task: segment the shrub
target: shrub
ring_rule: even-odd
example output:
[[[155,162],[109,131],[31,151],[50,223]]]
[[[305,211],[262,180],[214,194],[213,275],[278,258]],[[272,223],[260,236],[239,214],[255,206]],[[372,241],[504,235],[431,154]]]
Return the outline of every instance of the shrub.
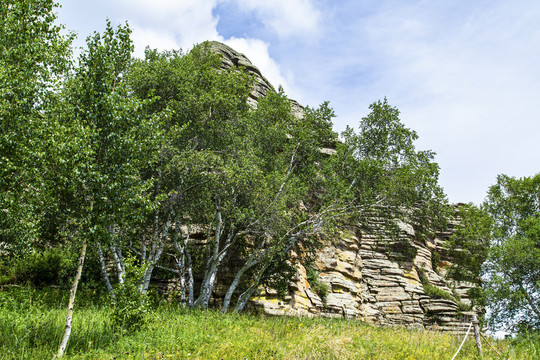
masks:
[[[433,270],[437,272],[438,267],[440,262],[440,254],[436,251],[435,250],[432,254],[432,259],[431,257],[432,265]]]
[[[31,284],[37,287],[41,287],[49,285],[60,285],[69,284],[71,278],[75,272],[77,264],[77,259],[70,253],[57,249],[46,249],[46,250],[34,252],[16,262],[11,271],[10,279],[17,283],[26,284]]]
[[[149,310],[149,300],[147,294],[140,291],[140,286],[145,270],[145,266],[137,264],[137,261],[134,256],[127,255],[124,260],[125,268],[125,274],[124,283],[117,285],[115,289],[115,300],[113,300],[113,309],[112,316],[113,324],[129,332],[137,330],[144,326],[146,322],[146,316]]]
[[[420,280],[424,286],[430,283],[429,282],[427,275],[425,271],[425,269],[421,268],[417,268],[417,272]]]
[[[457,301],[455,297],[450,293],[444,290],[430,284],[424,284],[424,290],[426,294],[427,295],[433,298],[439,298],[449,300],[457,303]]]
[[[327,284],[323,283],[319,278],[319,274],[317,270],[316,270],[311,266],[306,266],[306,272],[308,283],[310,284],[311,288],[324,302],[329,292],[329,288]]]

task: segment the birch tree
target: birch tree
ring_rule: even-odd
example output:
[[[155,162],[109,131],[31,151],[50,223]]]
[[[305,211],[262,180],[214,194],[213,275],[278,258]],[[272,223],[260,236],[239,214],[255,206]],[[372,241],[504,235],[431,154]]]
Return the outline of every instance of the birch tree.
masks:
[[[46,169],[46,145],[48,130],[54,125],[50,115],[52,107],[56,105],[58,92],[62,78],[70,68],[71,35],[61,35],[62,26],[55,24],[56,16],[54,12],[58,4],[51,0],[28,1],[24,0],[5,0],[0,5],[0,242],[8,245],[6,251],[23,253],[29,249],[37,239],[40,233],[44,207],[51,206],[46,187],[44,176]]]
[[[62,234],[72,240],[81,244],[81,257],[77,276],[72,288],[64,338],[58,353],[59,358],[63,354],[71,331],[71,315],[77,284],[83,266],[85,250],[88,245],[95,246],[99,252],[104,244],[118,255],[118,242],[124,232],[147,215],[149,203],[146,197],[153,182],[142,178],[140,170],[152,164],[155,149],[159,148],[160,128],[157,124],[158,119],[149,116],[145,110],[145,102],[130,98],[122,77],[131,61],[132,44],[129,38],[130,31],[127,26],[119,26],[115,31],[109,21],[103,35],[96,33],[87,39],[88,48],[81,56],[73,75],[67,80],[62,93],[62,111],[57,114],[59,128],[74,135],[70,142],[61,146],[62,152],[73,151],[73,157],[64,163],[51,158],[51,165],[56,170],[52,178],[58,189],[57,196],[65,207],[68,222],[61,225]],[[106,269],[102,268],[103,274],[107,279]],[[119,267],[124,265],[118,260]]]

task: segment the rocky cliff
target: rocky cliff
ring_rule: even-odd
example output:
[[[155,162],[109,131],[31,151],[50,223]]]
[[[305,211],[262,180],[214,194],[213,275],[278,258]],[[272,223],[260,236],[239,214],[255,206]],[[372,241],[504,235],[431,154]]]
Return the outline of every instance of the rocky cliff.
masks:
[[[468,292],[475,284],[456,281],[446,276],[446,269],[453,263],[444,244],[458,223],[457,216],[446,231],[436,233],[432,238],[419,240],[413,225],[398,222],[399,235],[391,237],[384,231],[385,225],[373,218],[368,229],[350,227],[337,238],[327,242],[326,246],[318,253],[315,264],[307,266],[294,253],[292,260],[297,270],[294,281],[290,284],[288,294],[280,297],[275,289],[260,289],[260,294],[251,301],[253,307],[271,315],[300,315],[354,318],[372,323],[454,331],[462,332],[466,329],[473,311]],[[248,102],[256,108],[258,99],[274,89],[270,83],[246,56],[219,42],[208,42],[210,49],[223,56],[223,69],[239,66],[252,73],[256,81]],[[303,107],[291,99],[291,109],[298,118],[302,117]],[[416,249],[414,259],[410,255],[410,246]]]
[[[275,90],[271,83],[264,77],[259,69],[251,63],[251,62],[245,55],[238,52],[225,44],[215,41],[207,42],[210,50],[222,56],[222,67],[226,69],[234,66],[243,68],[254,76],[255,80],[255,85],[251,92],[248,102],[250,105],[256,108],[258,99],[266,95],[269,91],[273,91]],[[291,100],[291,111],[297,118],[301,118],[304,113],[304,108],[295,100]]]
[[[450,224],[450,230],[438,233],[435,237],[422,241],[418,240],[414,228],[407,224],[400,224],[399,239],[386,235],[382,230],[383,224],[379,224],[374,220],[370,231],[351,229],[342,233],[340,237],[328,243],[318,254],[314,270],[318,273],[317,281],[309,280],[308,272],[313,270],[306,268],[300,259],[295,259],[297,273],[294,282],[290,284],[289,294],[281,299],[274,289],[262,289],[259,297],[253,299],[253,306],[269,314],[276,315],[300,315],[354,318],[373,323],[388,325],[396,325],[461,332],[466,330],[471,317],[474,314],[468,292],[475,284],[456,281],[446,277],[446,270],[451,264],[451,259],[447,257],[445,241],[451,234],[456,221]],[[408,242],[418,251],[413,260],[406,260],[406,254],[400,253],[398,245]],[[321,284],[325,291],[320,292]]]

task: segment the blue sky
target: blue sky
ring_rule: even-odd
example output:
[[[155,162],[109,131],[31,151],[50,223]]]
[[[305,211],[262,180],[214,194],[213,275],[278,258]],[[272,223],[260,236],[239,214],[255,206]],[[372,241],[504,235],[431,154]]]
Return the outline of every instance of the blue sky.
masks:
[[[327,99],[336,112],[335,129],[340,132],[347,126],[357,126],[359,120],[369,112],[369,104],[386,96],[390,104],[400,109],[402,122],[419,133],[418,148],[435,150],[441,170],[440,182],[452,202],[481,202],[489,186],[495,183],[497,174],[503,173],[518,177],[535,175],[540,168],[540,0],[497,1],[421,0],[272,0],[97,0],[90,2],[63,0],[58,20],[79,34],[77,44],[82,47],[85,38],[95,30],[102,31],[107,17],[116,24],[128,21],[132,29],[136,56],[142,56],[145,45],[162,50],[180,48],[187,50],[206,39],[223,41],[247,56],[276,87],[281,83],[288,95],[305,105],[316,106]]]

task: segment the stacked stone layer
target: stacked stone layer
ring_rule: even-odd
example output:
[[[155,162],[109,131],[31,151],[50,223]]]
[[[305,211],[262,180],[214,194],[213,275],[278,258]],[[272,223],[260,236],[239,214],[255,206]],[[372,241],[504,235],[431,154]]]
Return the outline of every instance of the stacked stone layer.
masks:
[[[276,291],[269,289],[261,289],[261,295],[253,299],[253,305],[268,314],[275,315],[298,315],[354,318],[371,323],[386,325],[398,325],[455,332],[465,332],[474,311],[459,311],[458,302],[470,305],[468,290],[477,285],[471,283],[454,281],[445,277],[446,269],[451,263],[444,245],[445,241],[452,231],[441,233],[435,238],[421,242],[416,239],[416,234],[412,226],[400,223],[401,232],[398,240],[385,236],[383,231],[376,231],[377,225],[375,220],[375,231],[363,232],[357,229],[345,232],[336,240],[328,244],[318,253],[316,265],[320,272],[318,281],[327,285],[329,291],[323,298],[314,292],[312,286],[308,281],[305,267],[299,260],[295,260],[298,271],[286,297],[280,300]],[[422,268],[431,285],[451,294],[458,295],[455,300],[434,298],[427,295],[419,275]],[[402,261],[403,253],[389,251],[397,240],[401,243],[407,241],[416,248],[417,254],[413,261]],[[432,269],[432,256],[435,251],[443,255],[437,269]]]

